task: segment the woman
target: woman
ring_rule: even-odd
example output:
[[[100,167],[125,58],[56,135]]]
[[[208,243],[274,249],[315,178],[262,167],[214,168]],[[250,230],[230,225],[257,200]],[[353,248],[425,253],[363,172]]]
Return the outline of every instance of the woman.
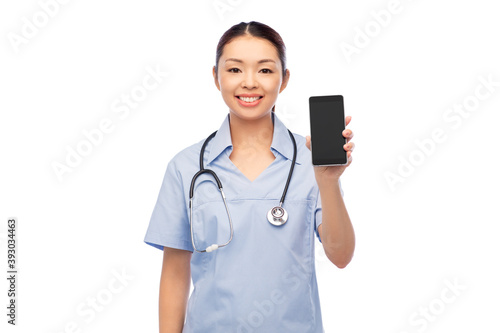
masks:
[[[322,320],[314,262],[314,236],[319,238],[330,261],[341,269],[351,261],[354,249],[354,232],[342,198],[340,176],[352,160],[352,130],[346,129],[343,133],[348,142],[344,147],[349,160],[346,166],[312,167],[309,137],[290,133],[274,113],[276,99],[287,85],[291,73],[286,68],[285,46],[278,33],[266,25],[254,21],[235,25],[225,32],[218,44],[213,74],[216,87],[230,110],[216,134],[182,150],[169,162],[144,242],[164,251],[159,300],[160,332],[323,332]],[[293,170],[283,207],[288,212],[288,220],[281,227],[268,222],[270,208],[278,206],[290,171]],[[213,170],[221,179],[227,210],[213,176],[207,172],[199,175],[194,184],[193,201],[190,205],[190,189],[193,177],[200,169],[200,155],[203,147],[203,168]],[[188,302],[191,277],[195,288]]]

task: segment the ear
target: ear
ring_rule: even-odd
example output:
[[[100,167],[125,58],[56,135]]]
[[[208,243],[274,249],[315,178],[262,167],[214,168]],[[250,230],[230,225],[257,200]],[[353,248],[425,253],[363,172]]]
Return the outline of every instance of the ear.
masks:
[[[279,93],[281,93],[286,87],[288,83],[290,75],[290,71],[287,69],[286,68],[286,73],[281,85]]]
[[[217,76],[217,74],[215,66],[213,66],[213,75],[215,84],[218,90],[220,91],[220,87],[219,82]]]

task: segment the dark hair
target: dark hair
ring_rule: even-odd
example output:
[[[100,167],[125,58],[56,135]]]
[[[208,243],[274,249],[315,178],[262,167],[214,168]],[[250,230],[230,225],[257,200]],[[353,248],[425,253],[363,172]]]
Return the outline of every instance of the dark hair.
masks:
[[[286,74],[286,47],[280,35],[273,29],[267,25],[254,21],[249,22],[242,22],[233,26],[222,35],[217,46],[215,68],[217,75],[218,69],[218,62],[223,52],[224,46],[235,38],[241,36],[247,35],[265,39],[272,43],[276,48],[282,67],[282,73],[284,78]]]

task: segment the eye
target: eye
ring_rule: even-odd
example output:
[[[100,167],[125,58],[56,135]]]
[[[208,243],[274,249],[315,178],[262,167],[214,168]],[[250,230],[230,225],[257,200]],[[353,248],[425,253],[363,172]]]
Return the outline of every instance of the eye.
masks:
[[[266,69],[262,69],[262,71],[269,71],[265,73],[271,73],[273,72],[269,69],[265,68]]]
[[[228,70],[228,72],[235,73],[237,73],[232,70],[237,70],[237,71],[240,69],[236,68],[232,68]]]

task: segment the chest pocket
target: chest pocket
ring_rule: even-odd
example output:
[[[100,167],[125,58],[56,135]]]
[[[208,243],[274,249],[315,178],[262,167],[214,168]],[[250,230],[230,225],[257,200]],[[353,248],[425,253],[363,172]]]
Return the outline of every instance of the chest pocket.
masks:
[[[267,218],[267,214],[270,209],[279,204],[279,199],[240,199],[227,200],[229,213],[233,226],[233,236],[231,242],[225,247],[213,254],[227,256],[259,260],[262,265],[265,261],[271,266],[277,266],[293,264],[300,265],[304,272],[312,273],[312,258],[314,251],[314,200],[287,200],[283,206],[288,212],[288,221],[283,226],[277,226],[270,224]],[[231,232],[228,214],[218,188],[211,194],[212,200],[194,205],[193,214],[193,236],[197,250],[203,250],[213,244],[224,244],[231,238]],[[251,266],[250,262],[246,263]]]

